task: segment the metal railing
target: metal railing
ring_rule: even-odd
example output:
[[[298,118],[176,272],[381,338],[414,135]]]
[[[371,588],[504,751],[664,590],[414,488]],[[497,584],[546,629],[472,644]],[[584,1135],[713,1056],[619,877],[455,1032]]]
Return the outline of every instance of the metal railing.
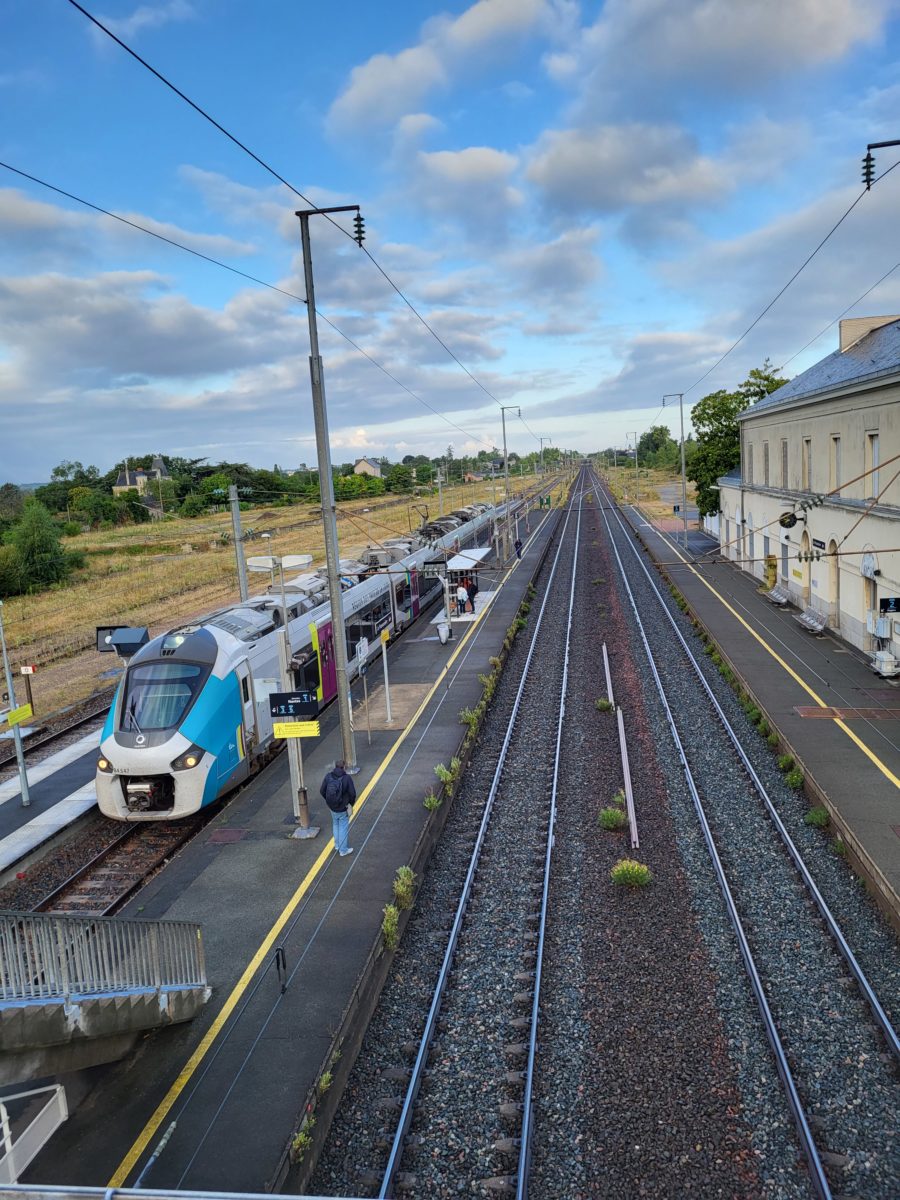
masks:
[[[200,926],[192,923],[163,921],[132,921],[113,918],[75,917],[0,912],[0,1002],[62,998],[155,989],[206,986],[206,974]]]

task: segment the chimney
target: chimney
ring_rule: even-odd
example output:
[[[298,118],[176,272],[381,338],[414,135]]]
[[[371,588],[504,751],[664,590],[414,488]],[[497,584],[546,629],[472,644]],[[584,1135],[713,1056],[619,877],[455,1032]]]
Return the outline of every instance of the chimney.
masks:
[[[873,331],[886,325],[900,320],[900,315],[895,315],[853,318],[839,321],[839,348],[842,353],[853,347],[863,338]]]

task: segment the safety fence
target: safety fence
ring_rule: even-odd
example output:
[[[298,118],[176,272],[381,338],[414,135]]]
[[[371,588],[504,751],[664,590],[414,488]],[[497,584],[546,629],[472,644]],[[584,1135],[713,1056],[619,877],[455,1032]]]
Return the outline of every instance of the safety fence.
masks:
[[[0,1002],[64,998],[167,988],[206,987],[206,974],[200,926],[192,923],[165,921],[135,921],[106,918],[57,916],[0,912]]]

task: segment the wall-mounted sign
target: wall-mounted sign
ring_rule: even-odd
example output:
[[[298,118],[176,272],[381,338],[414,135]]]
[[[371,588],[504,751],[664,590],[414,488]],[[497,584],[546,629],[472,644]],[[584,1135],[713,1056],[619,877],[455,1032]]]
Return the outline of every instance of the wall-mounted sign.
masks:
[[[881,614],[893,614],[900,613],[900,597],[882,597],[879,601],[879,609]]]
[[[827,549],[826,548],[826,543],[822,540],[814,538],[812,540],[812,545],[816,548],[823,550]]]

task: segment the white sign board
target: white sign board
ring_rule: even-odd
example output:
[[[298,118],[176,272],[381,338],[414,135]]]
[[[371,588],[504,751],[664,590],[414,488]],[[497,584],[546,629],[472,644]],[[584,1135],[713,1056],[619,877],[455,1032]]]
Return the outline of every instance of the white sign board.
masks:
[[[369,642],[366,637],[362,637],[356,647],[356,655],[359,662],[363,664],[368,654],[369,646]]]

